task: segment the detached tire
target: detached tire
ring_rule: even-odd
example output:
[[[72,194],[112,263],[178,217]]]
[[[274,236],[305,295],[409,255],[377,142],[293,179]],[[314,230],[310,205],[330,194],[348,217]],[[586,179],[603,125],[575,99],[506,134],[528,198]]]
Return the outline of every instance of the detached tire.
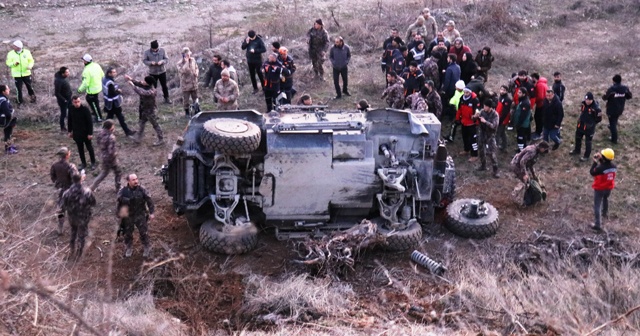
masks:
[[[459,236],[467,238],[481,239],[494,235],[498,230],[499,226],[497,209],[492,205],[485,202],[484,204],[487,208],[487,215],[479,218],[470,218],[465,216],[462,212],[464,208],[465,204],[469,204],[474,199],[460,199],[451,203],[447,208],[447,217],[446,226],[450,231]]]
[[[385,228],[380,224],[378,224],[378,231],[382,234],[386,236],[387,245],[385,249],[393,251],[402,251],[412,249],[416,247],[420,242],[422,238],[422,228],[419,222],[415,221],[405,229],[400,231],[396,231],[391,235],[389,235],[392,231]]]
[[[229,255],[242,254],[250,251],[254,249],[257,243],[257,237],[258,231],[256,227],[253,223],[249,223],[239,226],[225,225],[214,220],[209,220],[202,224],[200,228],[200,241],[204,248],[213,252]]]
[[[204,123],[202,132],[200,138],[202,143],[206,149],[214,150],[222,154],[226,154],[230,155],[251,153],[256,150],[259,146],[261,138],[261,129],[255,124],[251,122],[239,119],[224,118],[210,120]]]

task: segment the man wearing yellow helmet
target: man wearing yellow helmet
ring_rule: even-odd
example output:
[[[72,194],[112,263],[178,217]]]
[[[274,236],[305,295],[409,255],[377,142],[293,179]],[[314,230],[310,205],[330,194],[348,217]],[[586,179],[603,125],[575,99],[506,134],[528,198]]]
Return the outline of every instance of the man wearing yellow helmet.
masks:
[[[606,148],[599,153],[595,154],[593,158],[593,163],[590,170],[590,174],[594,177],[592,187],[594,190],[594,207],[595,223],[590,227],[596,231],[602,231],[601,221],[601,217],[608,218],[608,199],[612,190],[615,186],[615,178],[617,170],[616,165],[612,162],[615,155],[614,151],[610,148]]]

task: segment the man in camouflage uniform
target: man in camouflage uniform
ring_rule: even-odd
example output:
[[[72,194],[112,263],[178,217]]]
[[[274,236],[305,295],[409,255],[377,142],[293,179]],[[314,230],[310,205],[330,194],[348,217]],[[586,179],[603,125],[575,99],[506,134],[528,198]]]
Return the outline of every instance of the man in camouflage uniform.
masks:
[[[117,156],[116,139],[113,133],[115,128],[113,120],[106,120],[103,124],[102,131],[98,134],[97,141],[101,159],[101,172],[96,178],[90,187],[92,191],[95,191],[99,184],[103,181],[112,169],[115,175],[115,187],[116,193],[120,188],[121,170],[118,164]]]
[[[427,104],[428,108],[427,110],[435,115],[439,120],[441,117],[443,109],[441,96],[438,93],[436,89],[433,81],[429,80],[425,84],[425,88],[421,89],[421,93]]]
[[[159,146],[164,144],[163,133],[157,121],[157,117],[156,113],[157,107],[156,100],[155,79],[151,76],[146,76],[143,82],[134,80],[129,76],[125,76],[125,78],[133,88],[136,93],[140,96],[139,113],[139,124],[138,137],[133,139],[136,143],[140,143],[144,135],[145,126],[147,121],[149,121],[155,130],[158,140],[152,144],[155,146]]]
[[[440,73],[438,65],[440,54],[437,52],[432,52],[430,57],[425,59],[422,65],[421,69],[426,81],[430,80],[434,82],[434,86],[436,89],[439,88],[440,80]]]
[[[214,90],[214,95],[217,100],[217,106],[218,110],[238,110],[238,104],[237,100],[239,96],[239,88],[237,84],[234,80],[230,79],[230,74],[228,70],[224,69],[221,73],[221,78],[215,83]]]
[[[414,93],[406,97],[406,102],[409,106],[411,111],[414,112],[420,113],[424,113],[428,112],[428,106],[426,102],[419,91]]]
[[[324,73],[323,66],[325,53],[329,43],[328,32],[323,27],[323,23],[321,19],[316,19],[314,25],[307,33],[309,49],[309,56],[312,62],[313,70],[315,74],[315,78],[318,78],[324,81]]]
[[[499,120],[499,116],[493,106],[493,101],[487,97],[483,103],[483,108],[481,112],[473,116],[472,119],[480,121],[477,127],[478,141],[478,153],[481,161],[481,165],[478,169],[478,171],[486,171],[486,157],[490,156],[492,164],[494,178],[499,178],[498,167],[496,152],[497,148],[495,136]]]
[[[526,147],[512,158],[511,165],[512,169],[518,179],[526,185],[532,177],[537,180],[537,176],[535,171],[534,166],[538,159],[540,154],[548,154],[550,146],[545,140],[537,144],[533,144]]]
[[[425,23],[425,18],[421,15],[419,16],[418,16],[415,22],[409,26],[407,32],[406,36],[406,40],[409,41],[413,40],[413,39],[416,34],[422,36],[423,40],[429,37]]]
[[[58,198],[57,203],[59,208],[60,207],[63,193],[72,186],[72,176],[79,173],[74,164],[69,163],[70,151],[65,147],[61,147],[56,154],[60,159],[50,167],[50,174],[51,180],[58,191]],[[58,229],[57,234],[62,236],[64,221],[64,212],[60,208],[57,212],[58,224]]]
[[[386,75],[387,81],[387,88],[383,92],[381,99],[386,99],[387,104],[391,108],[399,109],[403,109],[404,105],[404,80],[400,77],[393,71],[391,71]]]
[[[177,64],[178,71],[180,82],[180,86],[183,96],[183,106],[186,117],[190,117],[190,97],[194,103],[198,102],[198,81],[199,69],[195,58],[191,57],[192,53],[188,47],[184,47],[182,51],[182,59]],[[155,83],[155,78],[153,82]]]
[[[82,187],[82,181],[85,176],[75,173],[72,178],[73,185],[63,193],[61,200],[61,210],[67,212],[71,229],[70,248],[71,255],[75,254],[78,259],[82,254],[85,243],[85,239],[88,233],[88,226],[92,215],[91,208],[96,205],[96,200],[90,188]],[[76,249],[76,237],[78,241],[77,250]]]
[[[154,220],[154,205],[147,190],[143,187],[139,185],[138,177],[134,174],[127,175],[127,185],[118,192],[117,199],[117,210],[118,216],[121,220],[121,227],[124,232],[124,239],[126,247],[125,255],[128,259],[132,254],[132,248],[134,227],[137,227],[140,235],[140,239],[144,247],[143,257],[149,257],[150,251],[150,246],[148,234],[148,221]]]

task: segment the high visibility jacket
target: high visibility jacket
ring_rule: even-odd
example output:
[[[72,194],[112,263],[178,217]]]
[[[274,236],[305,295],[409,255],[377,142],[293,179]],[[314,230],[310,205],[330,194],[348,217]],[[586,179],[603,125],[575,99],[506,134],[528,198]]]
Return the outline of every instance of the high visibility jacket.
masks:
[[[89,62],[91,63],[86,64],[82,74],[82,83],[78,90],[79,93],[85,92],[85,90],[87,94],[99,94],[102,90],[102,80],[104,76],[104,73],[100,65],[94,62]]]
[[[449,104],[454,106],[456,110],[457,111],[459,107],[460,100],[464,93],[462,90],[455,90],[455,92],[451,99],[449,100]]]
[[[16,51],[12,50],[7,54],[6,64],[11,70],[11,74],[13,78],[27,77],[31,75],[31,70],[34,65],[34,60],[29,50],[23,48],[21,52],[17,53]]]

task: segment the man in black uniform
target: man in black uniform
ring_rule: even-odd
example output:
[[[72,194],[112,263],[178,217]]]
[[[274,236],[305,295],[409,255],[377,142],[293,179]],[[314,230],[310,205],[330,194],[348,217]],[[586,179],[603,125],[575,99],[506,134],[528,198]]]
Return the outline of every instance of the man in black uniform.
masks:
[[[575,145],[574,150],[569,153],[572,155],[579,155],[581,151],[582,138],[585,137],[585,153],[579,160],[584,162],[589,160],[592,148],[592,140],[595,132],[596,126],[602,119],[601,110],[598,103],[595,101],[592,93],[588,92],[585,97],[585,99],[581,105],[581,113],[578,122],[575,135]]]
[[[625,105],[625,101],[632,98],[632,95],[627,86],[621,84],[622,79],[620,75],[616,74],[612,79],[614,83],[602,97],[604,101],[607,101],[606,107],[606,111],[609,121],[609,128],[611,133],[611,137],[610,139],[612,143],[617,143],[618,138],[617,125],[619,116],[623,113]]]
[[[96,164],[94,150],[92,145],[93,131],[93,121],[92,114],[88,107],[84,106],[77,95],[72,98],[72,105],[69,109],[68,126],[69,137],[72,138],[77,145],[81,163],[79,170],[85,169],[87,164],[84,152],[84,147],[86,147],[90,157],[91,165],[90,169],[94,169]]]
[[[285,76],[290,72],[277,61],[277,54],[270,54],[267,61],[263,64],[262,69],[264,76],[263,90],[267,107],[267,113],[273,110],[275,100],[280,91],[281,76]]]
[[[117,199],[117,210],[118,216],[121,220],[121,227],[123,231],[126,248],[125,253],[125,257],[130,257],[133,251],[132,248],[134,226],[138,228],[140,239],[144,247],[143,257],[149,257],[150,253],[150,246],[148,234],[148,221],[153,220],[155,207],[146,189],[139,185],[138,177],[134,174],[127,175],[127,185],[118,192]]]

